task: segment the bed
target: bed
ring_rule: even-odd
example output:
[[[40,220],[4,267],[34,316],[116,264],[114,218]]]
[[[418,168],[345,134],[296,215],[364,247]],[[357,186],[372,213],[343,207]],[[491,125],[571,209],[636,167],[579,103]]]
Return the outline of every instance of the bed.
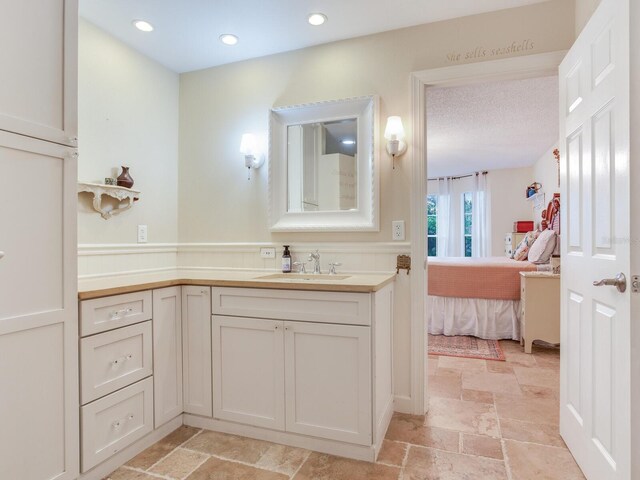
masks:
[[[520,318],[520,272],[539,270],[537,265],[524,261],[518,261],[503,257],[470,258],[458,257],[429,257],[429,262],[427,310],[429,334],[438,335],[470,335],[485,339],[507,339],[520,340],[519,322]]]

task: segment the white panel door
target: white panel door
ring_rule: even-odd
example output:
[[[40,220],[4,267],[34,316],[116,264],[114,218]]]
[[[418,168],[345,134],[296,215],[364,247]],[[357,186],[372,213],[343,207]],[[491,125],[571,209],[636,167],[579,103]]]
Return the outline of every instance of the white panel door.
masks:
[[[372,406],[370,354],[371,346],[370,327],[296,322],[285,322],[285,375],[286,431],[364,445],[371,445],[372,425],[371,416]]]
[[[182,286],[182,328],[183,350],[183,394],[184,412],[211,417],[212,413],[212,361],[211,338],[211,312],[210,287],[192,286]]]
[[[595,286],[594,281],[613,278],[618,274],[624,274],[630,286],[629,99],[629,0],[604,0],[560,66],[560,113],[562,160],[562,193],[564,200],[562,223],[562,249],[563,253],[561,323],[561,386],[560,427],[562,435],[588,480],[630,480],[630,338],[630,287],[623,292],[610,285]]]
[[[182,334],[182,294],[180,286],[153,290],[153,339],[154,411],[155,429],[183,412],[183,395]]]
[[[78,472],[78,428],[79,404],[78,381],[78,344],[76,244],[76,198],[77,164],[74,150],[58,145],[0,131],[0,171],[4,175],[0,195],[0,315],[0,478],[28,480],[74,479]],[[14,50],[19,50],[13,38]]]
[[[78,9],[77,0],[49,0],[45,1],[29,0],[0,0],[0,52],[0,63],[3,73],[0,94],[0,129],[71,146],[77,145],[77,35]]]
[[[213,321],[214,411],[215,418],[278,430],[284,430],[284,325],[283,321],[251,318],[218,316],[214,314]]]

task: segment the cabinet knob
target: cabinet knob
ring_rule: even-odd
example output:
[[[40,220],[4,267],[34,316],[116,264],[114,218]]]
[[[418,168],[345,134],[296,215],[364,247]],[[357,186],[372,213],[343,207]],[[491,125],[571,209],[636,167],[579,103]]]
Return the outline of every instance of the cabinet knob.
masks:
[[[2,251],[0,251],[0,259],[2,259],[5,255],[6,254]]]
[[[206,295],[208,294],[208,290],[206,289],[202,289],[201,292],[201,294]]]

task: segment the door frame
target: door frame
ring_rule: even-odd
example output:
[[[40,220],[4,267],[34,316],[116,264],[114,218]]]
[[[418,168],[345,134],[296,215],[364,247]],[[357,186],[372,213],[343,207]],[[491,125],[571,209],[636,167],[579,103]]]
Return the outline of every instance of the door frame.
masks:
[[[434,86],[456,86],[484,82],[522,79],[545,76],[557,75],[559,65],[566,54],[565,50],[531,55],[424,70],[410,73],[411,104],[412,160],[411,229],[411,255],[415,266],[423,266],[415,269],[416,274],[411,276],[411,413],[424,414],[428,409],[427,348],[428,344],[427,329],[426,304],[428,271],[426,261],[426,207],[427,177],[426,88]]]

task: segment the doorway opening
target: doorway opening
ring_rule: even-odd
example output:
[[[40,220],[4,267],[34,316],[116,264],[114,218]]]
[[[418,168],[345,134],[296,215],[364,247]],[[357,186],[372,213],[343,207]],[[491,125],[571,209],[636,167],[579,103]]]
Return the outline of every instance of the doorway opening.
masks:
[[[426,423],[432,427],[459,431],[461,453],[470,453],[475,442],[497,459],[516,458],[520,449],[544,450],[551,447],[579,472],[560,437],[558,427],[559,376],[559,353],[557,348],[534,344],[529,354],[521,343],[522,281],[527,294],[543,295],[543,301],[524,302],[525,317],[531,318],[531,328],[541,316],[536,307],[553,309],[559,338],[559,281],[555,278],[543,288],[520,275],[519,267],[526,264],[536,282],[539,269],[524,250],[537,242],[529,239],[518,252],[522,263],[510,258],[529,231],[558,229],[559,217],[553,199],[559,194],[557,161],[554,155],[559,136],[557,67],[565,52],[554,53],[419,72],[413,75],[414,127],[414,153],[421,161],[414,162],[414,186],[412,222],[419,227],[412,242],[417,261],[425,260],[425,277],[413,280],[415,293],[420,280],[423,309],[420,325],[424,335],[422,355],[426,357],[425,398]],[[524,338],[557,344],[560,339],[532,329]],[[509,275],[497,267],[510,264],[511,284],[501,285],[497,277]],[[556,293],[558,305],[552,307],[551,294],[541,291],[548,287]],[[484,271],[485,281],[473,283],[472,274]],[[553,270],[549,257],[544,269]],[[441,352],[432,349],[426,356],[430,343]],[[545,247],[542,256],[552,256]],[[491,299],[491,290],[501,294]],[[478,318],[478,310],[482,310],[484,318]]]

